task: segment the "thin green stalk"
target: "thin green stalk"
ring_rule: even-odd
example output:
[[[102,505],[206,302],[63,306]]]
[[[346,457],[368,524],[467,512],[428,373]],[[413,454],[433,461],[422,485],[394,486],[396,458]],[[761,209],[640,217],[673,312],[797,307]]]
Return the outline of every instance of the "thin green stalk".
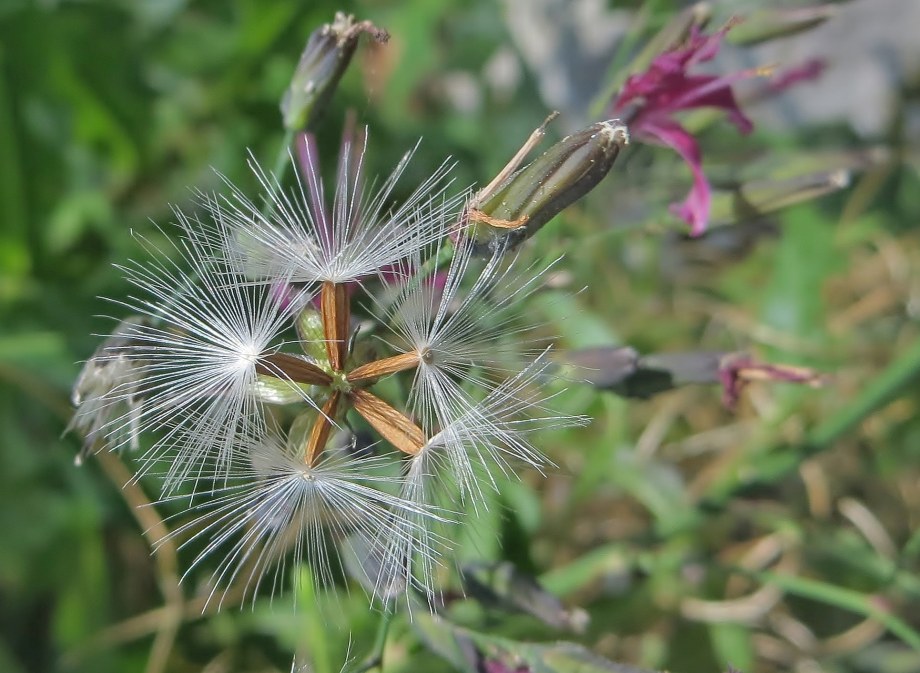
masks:
[[[651,51],[647,48],[643,50],[637,55],[635,54],[638,43],[648,30],[660,8],[661,0],[646,0],[631,23],[630,28],[625,34],[617,47],[607,71],[610,75],[610,80],[605,87],[591,102],[589,106],[589,117],[594,118],[599,118],[604,114],[604,110],[625,82],[628,76],[648,64],[657,53]]]
[[[438,249],[437,253],[432,257],[426,260],[420,268],[419,272],[416,276],[417,282],[422,282],[431,275],[450,263],[454,255],[455,247],[452,241],[448,237]]]
[[[889,612],[875,601],[875,596],[859,592],[807,578],[771,572],[758,572],[751,575],[760,582],[778,587],[786,592],[856,613],[875,620],[907,644],[920,652],[920,634],[909,625],[897,616]],[[741,568],[738,572],[745,572]]]
[[[355,669],[354,673],[363,673],[376,668],[383,672],[384,651],[387,638],[392,621],[394,617],[394,613],[390,611],[385,611],[382,615],[379,623],[375,641],[369,653],[363,662]]]
[[[278,152],[276,156],[272,173],[280,184],[285,177],[287,170],[291,163],[290,153],[290,149],[295,137],[295,132],[290,129],[286,129]],[[268,199],[266,206],[267,212],[262,214],[270,214],[272,201]]]
[[[0,143],[5,149],[0,156],[0,200],[4,205],[4,227],[1,237],[0,258],[11,273],[25,273],[24,267],[29,265],[28,256],[36,254],[38,250],[37,228],[30,225],[28,198],[24,186],[26,182],[26,168],[23,162],[23,149],[20,145],[22,138],[17,127],[15,103],[13,96],[13,88],[8,84],[5,53],[0,48]]]
[[[288,168],[292,164],[290,150],[296,134],[292,129],[286,129],[275,159],[271,175],[276,179],[279,185],[283,184]],[[275,199],[270,198],[266,199],[261,212],[264,217],[269,218],[273,214],[275,203]]]
[[[808,444],[815,450],[819,450],[849,433],[854,429],[867,417],[899,397],[904,390],[920,377],[920,340],[919,340],[872,381],[858,398],[850,405],[827,421],[819,425],[809,436]]]

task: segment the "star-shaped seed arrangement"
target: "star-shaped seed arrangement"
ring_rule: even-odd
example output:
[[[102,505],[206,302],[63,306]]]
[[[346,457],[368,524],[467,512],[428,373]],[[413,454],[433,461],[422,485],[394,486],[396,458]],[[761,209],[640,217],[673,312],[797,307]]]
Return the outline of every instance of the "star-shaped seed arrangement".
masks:
[[[280,377],[295,383],[312,385],[327,389],[326,398],[308,436],[303,456],[306,464],[312,468],[319,462],[338,416],[343,415],[349,405],[360,415],[387,441],[400,451],[410,456],[415,455],[425,446],[427,439],[422,429],[403,413],[367,389],[381,377],[418,366],[427,355],[421,352],[409,352],[368,362],[346,370],[351,316],[349,290],[347,284],[328,282],[322,284],[319,295],[319,309],[327,362],[317,364],[292,354],[282,352],[266,354],[259,358],[257,369],[258,374]]]

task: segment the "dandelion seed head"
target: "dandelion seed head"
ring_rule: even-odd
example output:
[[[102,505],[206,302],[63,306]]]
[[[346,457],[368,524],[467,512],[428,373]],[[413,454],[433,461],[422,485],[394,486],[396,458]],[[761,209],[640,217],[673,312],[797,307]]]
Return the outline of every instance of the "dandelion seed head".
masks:
[[[219,600],[218,589],[242,584],[246,591],[254,594],[263,583],[269,583],[273,594],[283,589],[282,577],[288,565],[285,559],[291,555],[294,565],[309,564],[319,586],[332,585],[338,560],[328,544],[358,544],[382,558],[380,531],[390,531],[386,539],[393,541],[414,535],[427,519],[437,520],[441,516],[436,510],[389,493],[384,487],[392,480],[381,471],[383,460],[358,458],[338,450],[315,466],[306,466],[294,442],[272,430],[257,440],[250,439],[236,448],[248,454],[250,469],[237,475],[230,482],[209,491],[207,499],[194,506],[195,517],[170,533],[173,537],[192,536],[184,545],[201,538],[206,544],[193,561],[193,567],[205,565],[213,555],[218,561],[213,574],[214,598]]]
[[[205,224],[176,211],[182,238],[170,249],[162,249],[141,236],[140,241],[150,254],[148,262],[134,262],[120,268],[141,294],[117,302],[145,319],[129,327],[130,345],[123,357],[134,366],[138,380],[129,388],[115,388],[108,397],[113,403],[130,395],[144,400],[140,412],[113,417],[103,426],[106,437],[117,437],[129,423],[143,431],[159,431],[161,436],[143,457],[148,466],[169,455],[173,465],[163,487],[169,490],[204,476],[203,466],[212,452],[220,458],[208,464],[228,472],[237,434],[257,436],[263,427],[262,404],[256,392],[258,388],[257,362],[291,323],[291,313],[266,286],[252,286],[236,271],[227,265],[225,253],[228,233],[219,220]],[[289,389],[308,402],[308,398],[293,385]]]
[[[417,352],[420,361],[409,394],[408,407],[429,436],[474,405],[470,390],[489,391],[500,380],[526,367],[539,352],[536,326],[523,318],[523,301],[540,287],[546,271],[551,265],[515,269],[515,257],[507,261],[496,255],[479,265],[474,257],[475,241],[461,231],[455,238],[453,258],[439,287],[418,275],[418,269],[425,269],[425,258],[419,255],[402,268],[406,278],[396,298],[379,301],[372,307],[376,317],[390,332],[384,338],[398,352]],[[440,247],[427,251],[428,258],[438,257]]]
[[[262,351],[257,343],[252,342],[241,344],[235,353],[237,365],[240,369],[248,369],[254,367],[257,362]]]
[[[464,200],[462,196],[447,196],[452,164],[445,162],[401,203],[394,203],[395,191],[413,153],[407,153],[379,188],[364,185],[365,141],[356,146],[349,139],[343,147],[332,202],[327,202],[315,156],[310,155],[295,189],[287,190],[251,157],[249,164],[262,188],[268,211],[253,202],[224,177],[231,194],[218,200],[206,200],[205,207],[218,213],[232,231],[233,255],[246,275],[256,281],[269,282],[280,275],[287,276],[293,281],[308,284],[357,282],[407,258],[444,237],[456,219]]]
[[[534,430],[573,422],[548,410],[545,386],[549,365],[536,330],[522,310],[523,302],[541,287],[546,264],[520,268],[516,256],[477,259],[474,240],[456,226],[468,194],[447,197],[448,169],[445,164],[399,205],[392,199],[411,152],[377,188],[363,182],[364,143],[344,146],[332,201],[326,201],[316,161],[306,160],[303,178],[291,192],[251,160],[265,198],[259,206],[231,184],[227,196],[198,194],[206,217],[192,218],[177,212],[182,238],[165,251],[142,238],[151,259],[122,267],[139,294],[119,303],[144,319],[129,328],[130,345],[116,356],[126,359],[136,377],[122,381],[101,397],[105,404],[142,399],[129,413],[108,416],[95,432],[156,431],[160,435],[142,460],[141,474],[162,469],[165,501],[193,495],[173,536],[197,548],[193,566],[212,570],[213,599],[230,586],[281,591],[293,566],[307,564],[319,585],[337,582],[343,562],[334,547],[352,550],[370,560],[361,571],[370,594],[388,604],[397,592],[420,593],[432,604],[437,592],[435,577],[450,551],[451,527],[489,499],[483,496],[521,464],[540,470],[546,462],[529,437]],[[355,422],[354,433],[376,433],[361,449],[339,442]],[[295,414],[267,412],[268,404],[298,407]],[[391,376],[408,385],[376,388],[378,380]],[[369,321],[351,296],[369,297]],[[375,340],[353,326],[363,318]]]

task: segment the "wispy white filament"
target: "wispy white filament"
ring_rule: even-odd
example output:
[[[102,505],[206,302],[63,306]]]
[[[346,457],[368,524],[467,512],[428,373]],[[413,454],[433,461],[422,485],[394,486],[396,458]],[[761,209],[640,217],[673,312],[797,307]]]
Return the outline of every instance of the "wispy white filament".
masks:
[[[456,240],[453,258],[444,278],[416,278],[411,273],[424,265],[420,256],[406,273],[409,277],[395,301],[389,304],[378,302],[376,309],[379,319],[392,330],[391,346],[397,351],[418,353],[420,359],[407,404],[429,435],[472,407],[469,389],[489,392],[495,385],[493,377],[502,378],[525,367],[534,357],[534,322],[526,320],[521,303],[542,284],[546,267],[531,266],[523,270],[514,269],[514,261],[494,256],[479,270],[473,255],[474,242],[463,233]]]
[[[232,194],[214,205],[235,232],[234,241],[243,254],[244,272],[255,279],[269,281],[281,275],[297,282],[312,284],[323,282],[343,283],[360,280],[406,258],[443,237],[455,220],[463,203],[463,196],[448,198],[444,194],[451,181],[447,179],[451,166],[445,163],[415,189],[400,206],[392,205],[394,191],[412,155],[408,152],[376,192],[363,189],[364,144],[357,153],[347,142],[341,152],[342,161],[331,207],[327,211],[321,179],[312,164],[294,192],[287,191],[253,159],[248,162],[263,190],[267,209],[254,203],[228,181]]]
[[[446,197],[448,167],[443,166],[399,206],[392,206],[394,192],[411,154],[407,154],[378,190],[363,190],[364,145],[344,147],[333,202],[327,207],[314,163],[295,192],[285,191],[274,177],[249,161],[266,195],[258,206],[231,184],[229,197],[200,195],[200,204],[211,217],[207,222],[177,214],[183,236],[167,251],[142,238],[152,260],[123,266],[124,275],[141,292],[120,303],[138,318],[119,331],[119,344],[99,360],[122,378],[114,385],[77,386],[93,393],[93,403],[79,421],[91,435],[113,440],[153,429],[160,433],[141,471],[162,465],[170,501],[189,483],[193,485],[192,519],[172,533],[199,549],[194,566],[215,562],[214,590],[240,585],[254,592],[265,582],[278,592],[289,563],[309,563],[319,584],[331,583],[341,562],[329,543],[347,546],[368,562],[362,567],[376,596],[385,602],[401,590],[413,589],[434,600],[434,574],[450,544],[438,527],[459,521],[463,507],[480,508],[485,489],[497,488],[500,474],[510,474],[514,462],[540,469],[544,460],[531,442],[532,431],[581,422],[548,411],[545,383],[549,366],[523,307],[527,297],[541,286],[545,266],[518,269],[514,257],[477,260],[474,240],[454,228],[465,196]],[[310,394],[324,386],[297,386],[279,368],[273,381],[260,376],[261,367],[273,367],[265,356],[282,348],[285,330],[294,331],[294,316],[312,301],[320,283],[346,283],[380,277],[381,293],[371,296],[372,311],[381,324],[391,370],[412,366],[412,384],[404,400],[386,400],[420,429],[424,446],[411,458],[395,451],[369,459],[330,446],[318,447],[316,465],[304,462],[305,447],[270,429],[261,404],[299,402],[320,411]],[[341,408],[327,420],[340,428],[359,416],[343,408],[356,399],[353,388],[375,384],[371,377],[347,376],[365,351],[355,348],[343,370],[326,377],[341,395]],[[430,273],[447,245],[454,247],[447,271]],[[326,357],[305,347],[314,364]]]
[[[112,401],[127,393],[144,401],[138,418],[120,417],[108,422],[108,435],[127,423],[136,423],[143,430],[158,430],[163,434],[147,456],[149,462],[169,453],[170,467],[166,479],[167,490],[201,474],[206,462],[222,473],[228,470],[237,436],[260,436],[264,429],[260,403],[255,394],[257,377],[256,366],[259,355],[277,346],[277,338],[291,323],[291,314],[271,287],[249,285],[228,260],[225,237],[226,230],[220,218],[210,228],[177,212],[183,236],[174,244],[177,261],[145,239],[141,239],[152,259],[122,267],[127,280],[143,292],[121,303],[131,311],[149,319],[127,327],[131,345],[123,349],[120,356],[136,363],[137,379],[128,390],[113,389]]]
[[[533,432],[551,427],[560,428],[583,424],[584,418],[552,414],[545,405],[552,396],[546,392],[544,379],[550,366],[543,355],[525,369],[494,388],[486,398],[462,411],[429,440],[419,453],[407,461],[401,497],[421,508],[436,506],[445,493],[455,493],[461,500],[455,505],[468,504],[475,510],[484,501],[482,487],[497,489],[496,471],[506,476],[513,475],[512,463],[523,463],[539,470],[545,462],[542,455],[532,444],[529,437]],[[426,595],[430,603],[434,597],[433,572],[437,556],[432,556],[431,549],[439,550],[441,556],[448,550],[447,536],[434,533],[431,526],[444,521],[410,520],[413,526],[396,536],[381,535],[387,554],[379,582],[383,587],[400,581]]]
[[[311,467],[304,462],[302,452],[273,431],[258,440],[250,440],[241,448],[249,454],[250,468],[239,473],[233,482],[205,494],[205,499],[195,506],[197,518],[172,532],[175,537],[194,531],[187,545],[200,537],[207,541],[192,565],[198,565],[215,554],[220,559],[214,573],[212,598],[219,589],[235,585],[254,595],[266,578],[270,578],[272,593],[280,592],[288,563],[308,563],[318,584],[328,586],[334,579],[334,569],[339,567],[338,555],[328,547],[330,542],[340,545],[359,543],[364,552],[380,556],[381,531],[387,531],[386,541],[406,545],[408,539],[416,539],[425,525],[442,517],[432,508],[408,501],[387,491],[394,479],[384,473],[382,459],[352,457],[345,450],[328,451],[318,465]],[[415,547],[421,557],[429,556],[433,552]]]

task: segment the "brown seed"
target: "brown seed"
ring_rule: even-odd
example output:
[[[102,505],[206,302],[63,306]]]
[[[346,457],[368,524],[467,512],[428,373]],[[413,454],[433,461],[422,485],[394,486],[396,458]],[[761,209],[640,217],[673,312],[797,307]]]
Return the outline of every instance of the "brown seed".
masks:
[[[331,432],[342,394],[338,391],[334,391],[322,408],[322,413],[317,417],[310,434],[308,441],[305,458],[306,464],[311,467],[315,466],[325,447]]]
[[[298,356],[280,352],[263,355],[259,357],[256,366],[256,373],[296,382],[315,385],[328,386],[332,381],[330,375],[317,366]]]
[[[421,360],[419,354],[415,352],[411,352],[390,357],[364,364],[352,370],[347,376],[347,381],[351,383],[376,378],[408,369],[418,366]]]
[[[349,395],[356,411],[378,432],[389,442],[399,450],[409,455],[417,455],[426,443],[424,432],[406,416],[383,400],[363,389],[355,389]]]
[[[346,284],[327,282],[323,283],[321,293],[321,310],[323,327],[330,364],[335,371],[342,371],[347,354],[348,334],[350,323],[350,306]]]

